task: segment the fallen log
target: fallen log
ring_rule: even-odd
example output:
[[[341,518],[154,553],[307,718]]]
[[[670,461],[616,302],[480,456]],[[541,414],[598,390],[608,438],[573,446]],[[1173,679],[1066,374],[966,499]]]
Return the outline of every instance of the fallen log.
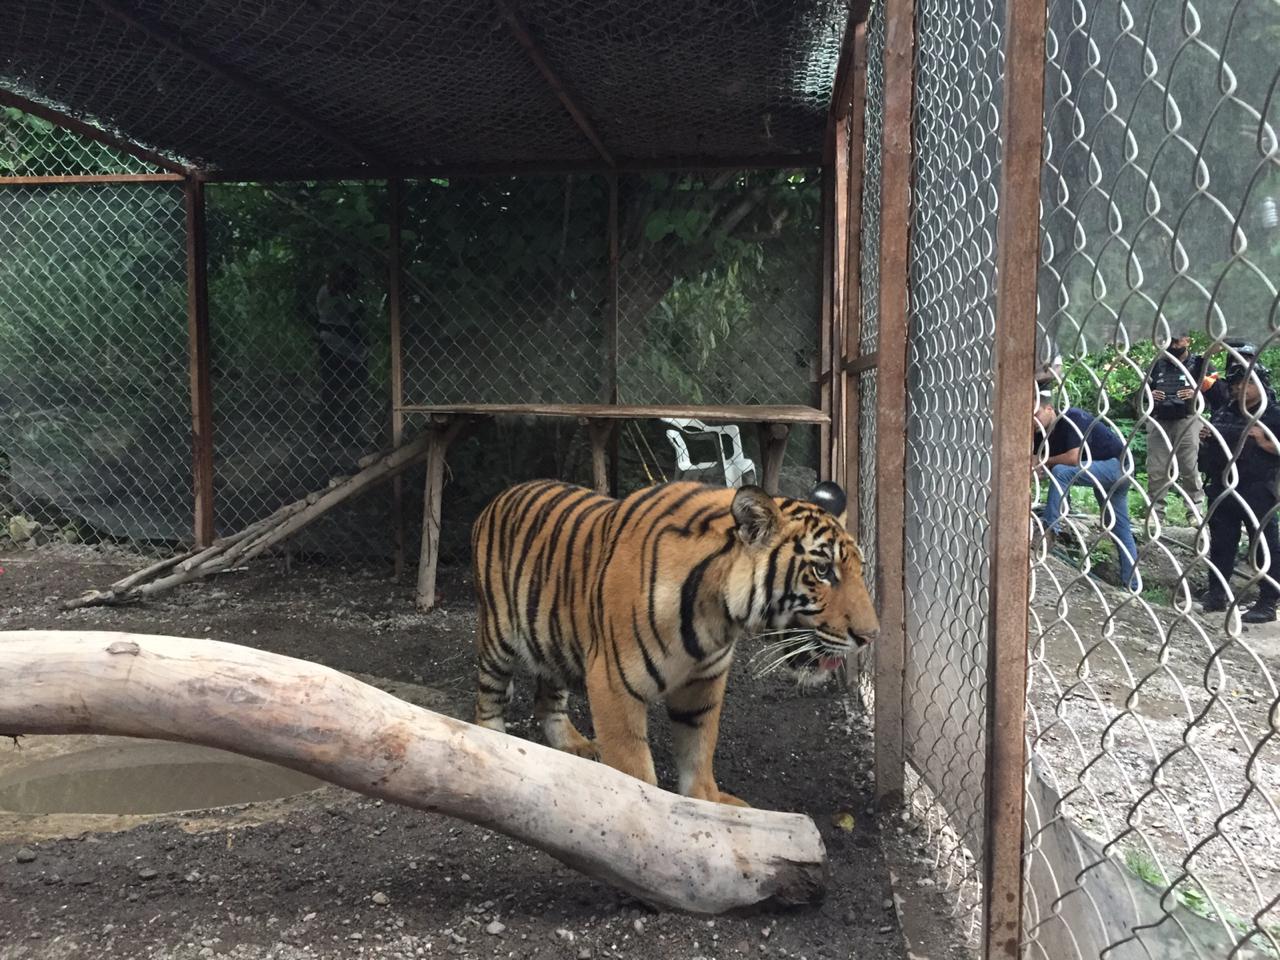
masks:
[[[542,849],[571,867],[657,906],[704,914],[811,903],[823,897],[826,878],[825,848],[815,824],[803,815],[740,808],[677,796],[600,764],[416,707],[334,670],[313,663],[218,641],[89,631],[0,631],[0,730],[7,734],[108,734],[198,743],[281,764],[361,793],[476,823]]]
[[[100,590],[93,590],[62,603],[63,609],[124,603],[158,594],[184,583],[223,571],[242,561],[250,561],[312,523],[334,507],[377,484],[395,477],[429,455],[432,437],[429,432],[385,453],[361,458],[359,472],[351,476],[333,478],[325,490],[313,492],[203,549],[195,550],[155,563]]]

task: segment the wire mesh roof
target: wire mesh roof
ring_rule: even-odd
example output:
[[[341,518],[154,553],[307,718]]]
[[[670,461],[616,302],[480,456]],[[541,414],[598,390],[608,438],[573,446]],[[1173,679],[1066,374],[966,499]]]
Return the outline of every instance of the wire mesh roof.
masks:
[[[849,13],[848,0],[652,0],[641,5],[614,0],[436,0],[298,0],[6,0],[6,29],[0,32],[0,87],[42,100],[117,131],[137,142],[208,168],[282,176],[336,170],[476,165],[569,165],[598,162],[602,157],[535,60],[538,54],[612,157],[619,162],[809,161],[821,151],[826,111]]]

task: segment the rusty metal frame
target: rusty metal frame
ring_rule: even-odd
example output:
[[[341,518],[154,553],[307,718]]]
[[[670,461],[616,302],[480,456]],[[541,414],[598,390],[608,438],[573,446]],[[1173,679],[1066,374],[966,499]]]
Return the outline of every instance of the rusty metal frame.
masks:
[[[198,180],[188,180],[184,186],[186,229],[186,255],[188,322],[188,358],[192,423],[193,463],[194,538],[196,547],[210,546],[215,536],[214,478],[214,453],[210,364],[211,350],[208,303],[207,254],[204,187]]]
[[[988,637],[983,878],[984,957],[1017,960],[1021,952],[1024,824],[1025,713],[1030,575],[1030,488],[1027,453],[1035,395],[1034,376],[1037,267],[1039,263],[1039,214],[1043,124],[1046,0],[1008,0],[1005,16],[1004,100],[1001,117],[1001,178],[997,230],[993,468],[990,514],[991,569]]]
[[[900,805],[904,796],[905,770],[903,712],[906,647],[905,596],[905,531],[904,527],[907,389],[907,341],[909,326],[909,247],[912,182],[912,129],[915,9],[914,0],[885,0],[884,105],[881,199],[880,302],[877,401],[877,570],[881,631],[875,647],[875,789],[877,804],[883,809]]]
[[[178,33],[153,24],[140,17],[119,0],[91,0],[100,10],[206,70],[279,113],[298,123],[345,153],[371,164],[379,162],[376,152],[361,144],[358,138],[345,131],[336,130],[267,85],[252,78],[201,49]]]
[[[0,105],[14,108],[69,130],[79,135],[161,168],[171,174],[181,177],[191,172],[186,166],[170,158],[110,133],[60,110],[0,88]],[[15,183],[20,178],[3,178],[8,183]],[[152,175],[128,175],[135,177]]]
[[[184,183],[189,179],[181,174],[171,173],[142,173],[140,174],[101,174],[0,176],[0,185],[9,186],[54,186],[153,183]]]
[[[860,378],[862,373],[875,368],[878,358],[874,352],[865,357],[861,355],[862,308],[861,299],[861,239],[865,122],[866,57],[865,22],[854,25],[852,88],[849,92],[849,108],[846,137],[848,149],[847,206],[848,227],[845,264],[844,317],[840,371],[844,386],[844,472],[848,494],[847,527],[856,534],[860,527],[860,471],[861,449],[860,424]]]
[[[829,163],[822,169],[820,213],[821,258],[819,279],[821,294],[821,303],[818,333],[820,358],[818,369],[820,374],[830,373],[835,363],[833,352],[834,332],[837,325],[835,315],[836,256],[837,234],[835,195],[838,189],[835,166]],[[820,375],[817,379],[817,406],[830,418],[819,428],[819,480],[831,480],[834,457],[833,442],[835,423],[835,377]]]

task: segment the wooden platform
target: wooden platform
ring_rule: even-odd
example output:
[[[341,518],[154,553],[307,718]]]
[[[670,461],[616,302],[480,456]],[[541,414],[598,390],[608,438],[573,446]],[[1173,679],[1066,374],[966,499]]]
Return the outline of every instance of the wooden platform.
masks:
[[[434,607],[441,518],[441,497],[447,448],[467,423],[498,416],[574,419],[588,426],[592,452],[593,484],[602,493],[608,493],[607,444],[616,423],[625,420],[694,419],[709,424],[755,424],[758,432],[761,462],[761,484],[768,493],[777,494],[779,474],[790,429],[795,426],[827,424],[830,416],[816,408],[799,405],[676,406],[604,404],[457,404],[449,405],[401,405],[395,408],[399,415],[426,415],[431,439],[425,488],[422,542],[418,575],[417,606],[424,611]]]

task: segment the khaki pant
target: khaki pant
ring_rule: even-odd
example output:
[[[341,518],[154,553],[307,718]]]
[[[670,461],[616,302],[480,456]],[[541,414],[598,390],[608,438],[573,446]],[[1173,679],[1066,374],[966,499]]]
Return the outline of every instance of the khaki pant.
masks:
[[[1194,505],[1200,506],[1204,497],[1201,477],[1197,463],[1200,430],[1205,424],[1200,416],[1194,415],[1179,420],[1163,421],[1149,421],[1147,425],[1148,442],[1147,453],[1148,491],[1157,514],[1163,517],[1165,509],[1165,498],[1174,481],[1172,474],[1175,462],[1177,469],[1177,483]]]

